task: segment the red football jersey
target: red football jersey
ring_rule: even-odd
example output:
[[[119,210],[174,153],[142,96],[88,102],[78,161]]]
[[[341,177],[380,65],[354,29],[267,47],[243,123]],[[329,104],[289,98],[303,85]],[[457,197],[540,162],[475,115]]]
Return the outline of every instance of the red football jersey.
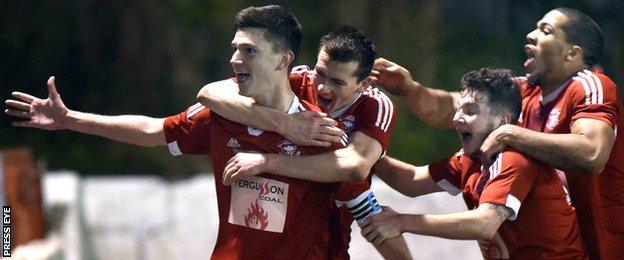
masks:
[[[370,87],[365,90],[349,105],[337,111],[329,112],[329,116],[339,122],[340,126],[346,133],[346,138],[351,137],[352,134],[359,131],[376,140],[382,146],[382,156],[384,156],[389,146],[391,133],[394,126],[396,115],[393,103],[388,96],[377,88]],[[294,67],[290,76],[291,86],[298,86],[298,88],[293,87],[293,91],[302,97],[317,99],[317,93],[316,88],[313,83],[314,71],[310,70],[306,65]],[[345,203],[360,196],[370,188],[370,174],[365,182],[357,183],[343,183],[336,195],[336,199]],[[349,142],[349,139],[344,139],[342,143],[346,146]]]
[[[445,190],[454,196],[461,192],[469,209],[476,209],[481,203],[487,203],[506,206],[514,212],[500,227],[494,239],[486,241],[478,241],[484,258],[491,259],[586,259],[577,221],[575,210],[569,203],[563,186],[554,169],[545,166],[515,151],[505,151],[499,155],[493,165],[488,168],[483,167],[478,159],[473,159],[459,151],[455,156],[429,166],[431,177]]]
[[[396,115],[392,101],[382,92],[375,88],[368,88],[349,106],[337,111],[333,111],[329,115],[340,123],[347,136],[351,137],[356,132],[360,132],[376,140],[381,145],[382,151],[382,156],[384,156],[389,146],[390,140],[390,135],[394,126]],[[370,173],[366,181],[358,183],[343,183],[336,195],[337,200],[345,202],[349,201],[359,196],[370,188],[371,178]],[[363,220],[355,216],[358,221]]]
[[[315,105],[318,105],[318,91],[313,81],[312,75],[315,71],[311,71],[306,65],[301,65],[293,68],[289,77],[291,88],[296,95],[302,100]]]
[[[577,208],[582,236],[590,257],[597,259],[624,259],[624,207],[624,136],[621,132],[624,127],[624,111],[615,83],[602,73],[584,70],[579,72],[561,86],[547,96],[543,96],[539,87],[523,83],[521,89],[523,97],[522,106],[522,114],[519,121],[519,125],[536,131],[547,133],[570,133],[572,124],[579,118],[588,118],[600,120],[612,126],[616,139],[606,166],[600,175],[565,174],[573,205]]]
[[[191,107],[181,114],[167,118],[164,125],[166,138],[171,152],[175,154],[202,154],[209,153],[213,162],[220,224],[216,243],[212,256],[216,259],[254,259],[263,258],[286,259],[315,259],[328,258],[329,250],[329,217],[333,208],[333,195],[336,185],[318,183],[267,174],[243,178],[234,182],[230,187],[221,184],[222,174],[228,160],[239,151],[256,151],[262,153],[277,153],[295,156],[310,155],[330,150],[308,147],[300,147],[277,134],[249,127],[224,119],[198,104]],[[317,108],[296,98],[288,112],[293,113]]]
[[[330,112],[329,116],[339,122],[340,126],[345,132],[347,137],[351,137],[354,132],[361,132],[378,141],[382,148],[382,156],[384,156],[390,144],[390,139],[396,117],[396,112],[394,109],[394,105],[390,98],[377,88],[370,87],[365,90],[349,105],[337,111]],[[317,93],[316,88],[313,83],[314,71],[310,70],[306,65],[294,67],[290,76],[291,86],[298,86],[298,88],[293,87],[293,91],[302,97],[317,99]],[[370,189],[370,174],[366,181],[358,183],[343,183],[336,195],[336,199],[345,203],[356,198]],[[346,146],[349,142],[349,139],[344,139],[342,143]]]
[[[331,112],[330,116],[339,122],[348,137],[356,132],[360,132],[376,140],[382,146],[382,156],[386,154],[390,141],[390,135],[394,126],[396,115],[392,101],[382,92],[375,88],[367,88],[350,106],[338,111]],[[381,212],[381,208],[375,197],[373,192],[370,188],[372,175],[370,173],[365,181],[355,183],[351,182],[345,182],[341,183],[336,193],[335,198],[339,206],[345,205],[337,209],[336,216],[332,220],[332,224],[340,227],[341,233],[332,232],[332,246],[333,250],[332,258],[347,258],[351,231],[350,226],[354,219],[359,223],[363,222],[368,216]]]
[[[369,87],[365,90],[348,106],[336,111],[328,112],[329,116],[337,121],[348,137],[358,131],[379,142],[384,156],[390,144],[390,136],[393,129],[396,116],[393,103],[388,96],[376,88]],[[330,250],[332,259],[348,259],[348,251],[351,230],[350,226],[354,219],[361,223],[367,216],[381,212],[381,208],[371,189],[371,177],[370,173],[365,181],[355,183],[351,182],[342,182],[334,195],[338,206],[333,212],[330,225],[331,230],[331,237]],[[314,72],[306,66],[299,66],[294,68],[291,74],[291,82],[302,82],[300,91],[295,89],[295,93],[307,93],[308,97],[313,96],[316,100],[317,94],[316,87],[313,83]],[[346,139],[342,141],[345,147],[350,140]],[[302,89],[312,89],[307,91]]]

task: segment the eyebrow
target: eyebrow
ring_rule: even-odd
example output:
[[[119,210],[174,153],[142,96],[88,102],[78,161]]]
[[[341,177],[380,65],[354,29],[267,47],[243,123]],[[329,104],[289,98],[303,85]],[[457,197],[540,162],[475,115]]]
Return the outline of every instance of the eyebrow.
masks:
[[[329,78],[336,82],[340,84],[346,84],[346,82],[340,79],[332,77]]]
[[[460,107],[473,106],[479,107],[478,106],[477,101],[468,101],[470,102],[466,102],[460,105]]]
[[[548,26],[554,29],[555,27],[551,24],[547,22],[540,21],[535,25],[539,28],[542,28]]]
[[[328,77],[326,72],[325,72],[327,69],[327,67],[322,67],[320,68],[317,66],[316,65],[314,69],[317,71],[317,74],[320,74],[327,77],[329,79],[338,83],[338,84],[345,85],[346,85],[346,81],[343,80],[338,78],[332,77]]]
[[[239,46],[244,48],[248,47],[252,47],[255,48],[256,46],[256,45],[249,43],[242,43],[238,44]],[[236,43],[235,42],[231,42],[231,47],[235,47]]]

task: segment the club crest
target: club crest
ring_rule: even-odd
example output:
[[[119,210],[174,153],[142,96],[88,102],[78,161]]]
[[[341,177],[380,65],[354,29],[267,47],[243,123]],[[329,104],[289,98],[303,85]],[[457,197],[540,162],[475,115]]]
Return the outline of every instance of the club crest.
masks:
[[[282,154],[291,155],[300,155],[300,151],[298,151],[298,146],[288,140],[284,140],[278,144],[278,146]]]
[[[554,108],[550,113],[547,120],[546,127],[548,130],[552,130],[558,125],[559,121],[559,117],[561,113],[560,109],[556,108]]]

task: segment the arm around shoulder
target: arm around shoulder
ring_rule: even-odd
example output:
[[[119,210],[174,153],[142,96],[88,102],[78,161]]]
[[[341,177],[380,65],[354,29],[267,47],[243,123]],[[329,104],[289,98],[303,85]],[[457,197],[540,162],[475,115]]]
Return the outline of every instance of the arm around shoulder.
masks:
[[[392,93],[401,96],[404,101],[413,114],[429,124],[440,127],[448,128],[452,128],[452,117],[457,108],[459,96],[459,92],[450,92],[438,89],[429,88],[412,79],[411,74],[408,70],[393,62],[387,60],[383,58],[379,58],[375,62],[371,76],[374,84],[378,85]]]
[[[265,172],[288,177],[312,181],[329,183],[336,182],[356,182],[363,181],[368,175],[373,164],[381,154],[381,145],[375,140],[360,132],[356,132],[350,144],[345,148],[320,154],[303,156],[288,156],[280,154],[270,154],[238,153],[229,160],[223,175],[225,185],[232,183],[235,180],[245,176],[256,175]]]
[[[266,154],[266,160],[267,171],[275,174],[302,179],[321,182],[340,182],[344,181],[353,182],[357,182],[365,180],[370,172],[372,166],[382,153],[381,145],[374,139],[360,132],[356,132],[352,137],[347,147],[322,154],[298,157],[294,157]]]
[[[486,154],[493,154],[508,145],[548,165],[571,173],[588,174],[599,174],[607,163],[615,140],[615,136],[612,126],[600,120],[587,118],[576,119],[571,128],[571,133],[565,134],[552,134],[539,132],[513,125],[503,125],[490,134],[481,150]]]

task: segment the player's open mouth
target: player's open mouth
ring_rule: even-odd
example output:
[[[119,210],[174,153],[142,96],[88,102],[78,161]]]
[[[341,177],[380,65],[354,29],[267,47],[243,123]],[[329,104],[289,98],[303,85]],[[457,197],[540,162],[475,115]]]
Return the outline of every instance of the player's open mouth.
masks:
[[[333,101],[330,99],[319,96],[318,98],[319,104],[322,107],[324,107],[330,104]]]
[[[526,45],[525,46],[525,52],[527,56],[527,60],[524,63],[524,68],[528,70],[531,66],[533,63],[536,53],[533,45],[528,44]]]
[[[238,72],[236,74],[237,82],[240,83],[241,83],[245,81],[250,77],[250,73]]]
[[[466,131],[460,131],[460,137],[462,141],[462,142],[466,143],[470,141],[472,138],[472,134]]]

